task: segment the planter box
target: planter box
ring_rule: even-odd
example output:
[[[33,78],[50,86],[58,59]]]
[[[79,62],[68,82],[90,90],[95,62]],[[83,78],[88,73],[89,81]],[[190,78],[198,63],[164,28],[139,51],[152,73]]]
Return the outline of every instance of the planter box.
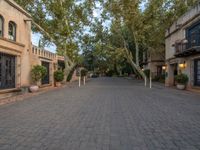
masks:
[[[57,87],[61,87],[62,86],[61,82],[55,82],[55,86]]]
[[[30,92],[34,93],[38,91],[39,89],[40,88],[36,85],[33,85],[29,87]]]
[[[182,90],[183,90],[187,87],[185,85],[181,84],[177,84],[177,89]]]

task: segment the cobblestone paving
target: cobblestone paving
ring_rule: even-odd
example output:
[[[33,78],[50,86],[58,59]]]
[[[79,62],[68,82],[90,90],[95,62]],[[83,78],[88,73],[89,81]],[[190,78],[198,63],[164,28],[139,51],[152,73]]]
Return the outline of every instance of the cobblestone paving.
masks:
[[[0,150],[91,150],[179,150],[200,150],[200,95],[184,91],[180,91],[173,89],[166,89],[161,86],[155,86],[153,89],[145,88],[141,82],[128,80],[120,78],[100,78],[90,80],[86,86],[79,88],[75,87],[69,88],[65,88],[53,91],[36,96],[23,101],[8,105],[0,106]]]

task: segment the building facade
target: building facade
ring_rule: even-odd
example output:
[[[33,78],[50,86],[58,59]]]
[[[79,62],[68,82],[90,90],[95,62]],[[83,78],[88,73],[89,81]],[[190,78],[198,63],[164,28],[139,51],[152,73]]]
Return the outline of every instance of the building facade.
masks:
[[[31,61],[31,65],[32,67],[36,65],[40,65],[45,67],[47,70],[47,74],[42,80],[40,84],[42,84],[39,86],[52,86],[54,83],[54,79],[53,75],[54,71],[56,71],[57,70],[58,56],[54,53],[48,51],[44,49],[39,48],[35,46],[32,46],[31,57],[30,56]],[[60,59],[63,56],[59,56]]]
[[[32,84],[31,77],[31,70],[34,65],[41,65],[47,68],[47,74],[45,78],[41,82],[41,86],[53,86],[54,84],[53,72],[60,68],[64,69],[64,58],[46,50],[37,47],[32,45],[31,40],[31,32],[32,34],[31,25],[31,15],[24,10],[12,0],[0,0],[0,93],[11,92],[24,87],[28,87]]]
[[[166,68],[167,68],[166,73],[166,86],[173,86],[176,84],[174,79],[176,75],[180,74],[181,73],[187,74],[189,78],[188,88],[196,88],[200,87],[200,4],[198,4],[183,15],[176,21],[173,24],[166,32]]]
[[[1,0],[0,3],[0,90],[18,88],[22,86],[26,86],[30,84],[30,74],[31,64],[30,60],[31,40],[31,22],[26,20],[31,20],[31,16],[19,6],[14,2],[10,0]]]
[[[143,58],[143,63],[142,63],[144,71],[145,70],[150,70],[153,78],[160,77],[164,74],[163,66],[165,66],[165,54],[162,52],[158,53],[159,52],[155,53],[147,53],[149,54],[144,53]]]

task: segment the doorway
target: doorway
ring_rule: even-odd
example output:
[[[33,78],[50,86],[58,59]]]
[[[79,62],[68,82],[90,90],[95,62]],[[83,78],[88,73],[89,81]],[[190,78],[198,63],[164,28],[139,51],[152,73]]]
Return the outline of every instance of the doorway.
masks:
[[[42,61],[42,66],[44,66],[47,70],[47,74],[46,75],[42,80],[42,84],[44,85],[45,84],[49,84],[49,66],[50,66],[49,62],[46,62]]]
[[[16,69],[15,64],[15,56],[3,53],[0,53],[0,90],[2,89],[6,89],[15,88],[15,67]]]
[[[194,65],[194,80],[195,84],[194,82],[195,86],[200,86],[200,59],[196,59],[198,60],[195,60]]]
[[[175,87],[177,83],[176,82],[175,78],[178,74],[178,64],[176,64],[178,63],[174,64],[174,68],[173,72],[174,78],[174,85]]]

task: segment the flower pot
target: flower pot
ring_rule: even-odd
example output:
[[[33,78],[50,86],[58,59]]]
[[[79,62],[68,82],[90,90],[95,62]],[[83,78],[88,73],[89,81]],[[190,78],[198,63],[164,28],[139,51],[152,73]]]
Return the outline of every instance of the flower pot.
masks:
[[[61,87],[62,83],[61,85],[61,82],[55,82],[55,86],[57,87]]]
[[[32,92],[33,93],[38,91],[39,89],[40,88],[36,85],[31,85],[29,88],[30,92]]]
[[[187,87],[185,85],[181,84],[177,84],[177,89],[182,90],[183,90]]]

